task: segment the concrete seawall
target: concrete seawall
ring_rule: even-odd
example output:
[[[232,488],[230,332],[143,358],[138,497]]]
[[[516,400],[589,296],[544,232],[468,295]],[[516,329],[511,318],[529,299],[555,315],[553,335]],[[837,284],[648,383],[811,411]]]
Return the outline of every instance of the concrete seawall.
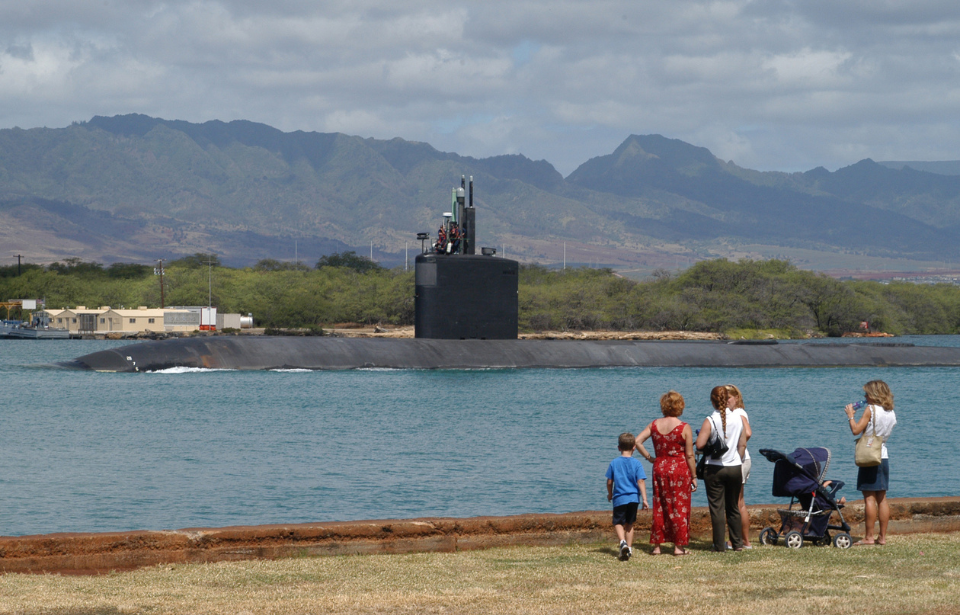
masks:
[[[467,550],[516,545],[542,546],[613,541],[609,510],[557,514],[534,514],[504,517],[446,518],[337,522],[200,529],[0,537],[0,573],[49,573],[92,574],[169,563],[194,563],[306,556],[400,553]],[[960,497],[889,499],[892,511],[891,534],[960,531]],[[785,504],[751,506],[752,534],[767,526],[779,527],[777,508]],[[707,509],[699,506],[692,511],[691,532],[696,537],[709,538],[710,524]],[[856,534],[862,532],[863,501],[849,502],[843,513]],[[639,514],[636,544],[646,545],[652,515],[647,511]]]

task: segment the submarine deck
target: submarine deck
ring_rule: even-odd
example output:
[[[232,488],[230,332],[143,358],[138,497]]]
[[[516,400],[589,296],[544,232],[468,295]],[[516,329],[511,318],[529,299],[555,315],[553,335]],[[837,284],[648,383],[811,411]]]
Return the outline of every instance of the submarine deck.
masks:
[[[247,370],[289,369],[338,370],[366,368],[421,369],[576,368],[611,367],[797,367],[912,366],[960,366],[960,348],[923,346],[889,343],[756,343],[712,341],[645,341],[623,340],[572,341],[564,340],[480,340],[380,339],[313,337],[256,337],[213,336],[138,343],[86,355],[58,365],[69,368],[114,372],[154,371],[177,367]]]

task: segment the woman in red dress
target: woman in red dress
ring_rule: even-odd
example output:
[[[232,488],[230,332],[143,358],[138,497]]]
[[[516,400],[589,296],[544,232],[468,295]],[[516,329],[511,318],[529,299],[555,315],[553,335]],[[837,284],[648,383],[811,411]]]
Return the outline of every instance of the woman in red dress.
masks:
[[[688,551],[684,548],[689,542],[689,527],[691,508],[691,493],[697,489],[692,432],[690,426],[678,418],[682,414],[685,404],[682,396],[673,390],[661,396],[660,402],[663,418],[655,420],[639,434],[636,440],[638,450],[642,456],[653,463],[653,497],[652,501],[653,519],[651,530],[650,543],[654,545],[653,555],[660,555],[660,545],[665,542],[674,543],[674,555],[687,555]],[[641,443],[652,437],[656,459],[648,453]]]

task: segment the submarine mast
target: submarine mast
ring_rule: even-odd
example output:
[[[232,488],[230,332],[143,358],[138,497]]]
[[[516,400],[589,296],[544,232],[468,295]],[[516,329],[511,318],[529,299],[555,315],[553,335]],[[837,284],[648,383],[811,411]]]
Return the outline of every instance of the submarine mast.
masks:
[[[415,258],[415,337],[427,339],[481,340],[518,339],[518,277],[519,265],[517,261],[496,257],[496,248],[482,248],[480,256],[476,254],[476,210],[474,206],[474,178],[470,176],[468,192],[465,176],[461,176],[460,186],[452,190],[451,212],[445,212],[434,244]],[[425,233],[420,233],[417,238],[423,240]]]

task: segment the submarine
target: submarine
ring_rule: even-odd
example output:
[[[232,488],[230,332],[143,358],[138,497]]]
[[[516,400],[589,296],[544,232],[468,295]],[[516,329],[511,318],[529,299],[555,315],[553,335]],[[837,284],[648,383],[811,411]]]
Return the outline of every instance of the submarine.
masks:
[[[429,233],[418,233],[422,252],[415,258],[415,336],[411,339],[261,336],[210,336],[145,342],[92,353],[58,365],[68,368],[106,372],[148,372],[180,367],[241,370],[305,369],[311,370],[384,369],[506,369],[531,368],[664,367],[779,367],[960,366],[960,348],[921,346],[905,343],[844,343],[753,341],[536,340],[518,340],[518,261],[496,256],[496,249],[484,247],[476,254],[476,216],[473,181],[461,176],[460,187],[452,189],[451,212],[444,212],[436,241],[426,248]]]

